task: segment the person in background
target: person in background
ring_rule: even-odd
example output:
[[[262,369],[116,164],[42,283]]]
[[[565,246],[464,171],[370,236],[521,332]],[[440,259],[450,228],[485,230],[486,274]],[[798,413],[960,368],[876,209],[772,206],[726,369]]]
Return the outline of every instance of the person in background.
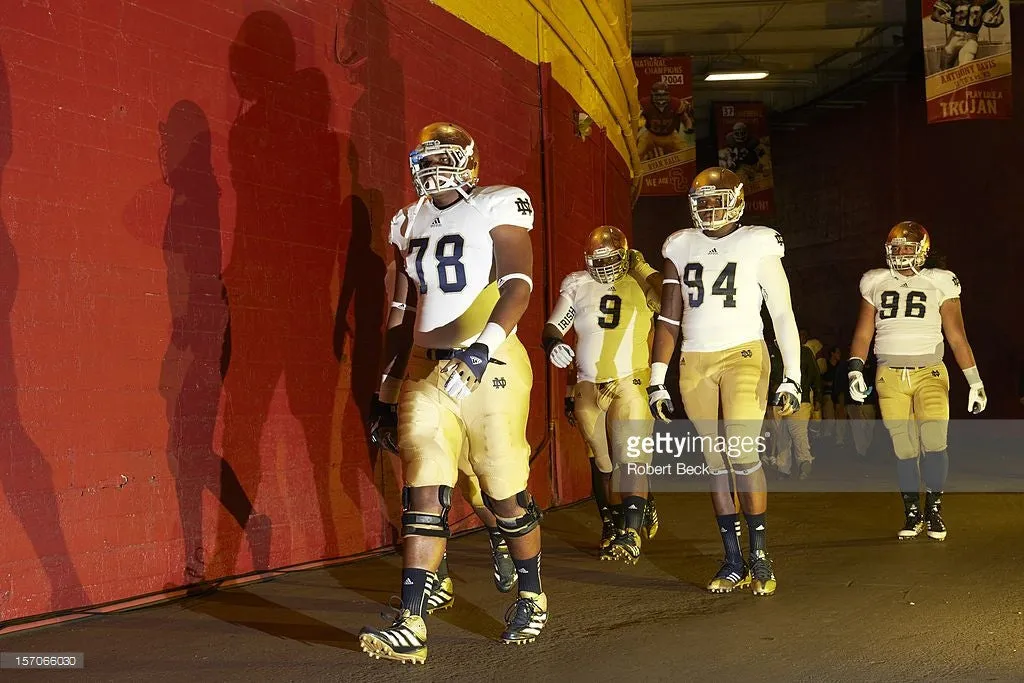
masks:
[[[822,356],[823,343],[815,337],[810,337],[805,328],[800,330],[802,345],[810,350],[820,376],[826,369],[825,359]],[[808,425],[812,436],[816,437],[820,435],[822,424],[822,414],[821,407],[823,398],[819,393],[811,396],[812,411],[810,416]]]
[[[834,434],[837,446],[844,446],[847,428],[845,407],[846,403],[846,394],[845,390],[838,392],[833,391],[837,375],[837,368],[842,364],[842,350],[837,346],[833,346],[828,351],[825,370],[822,374],[822,412],[824,423],[823,436],[830,437]],[[838,396],[840,400],[835,400],[833,396]]]
[[[775,413],[776,432],[777,436],[775,454],[776,467],[781,474],[789,477],[791,470],[792,453],[795,449],[795,456],[799,464],[799,479],[806,480],[811,473],[813,459],[808,436],[808,427],[812,413],[816,408],[820,413],[820,398],[822,394],[821,378],[813,351],[805,344],[801,349],[801,388],[802,394],[800,408],[793,414],[781,417],[777,409]]]
[[[832,400],[837,407],[841,401],[845,402],[848,423],[856,453],[859,458],[865,458],[871,446],[877,418],[877,394],[875,390],[876,359],[872,353],[865,362],[863,373],[867,387],[868,395],[863,403],[855,402],[849,393],[848,361],[843,360],[837,368],[832,389]]]

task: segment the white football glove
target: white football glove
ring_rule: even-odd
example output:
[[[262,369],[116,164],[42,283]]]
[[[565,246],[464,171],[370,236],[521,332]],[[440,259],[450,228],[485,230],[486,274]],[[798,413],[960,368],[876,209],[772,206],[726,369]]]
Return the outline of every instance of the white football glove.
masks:
[[[799,409],[801,402],[801,390],[798,384],[792,379],[785,378],[781,383],[777,390],[772,404],[779,409],[778,413],[782,418],[793,414]]]
[[[971,386],[968,401],[968,410],[973,414],[978,414],[985,410],[987,403],[987,398],[983,384],[979,383]]]
[[[660,384],[658,385],[652,385],[647,388],[647,392],[649,397],[649,407],[651,412],[655,419],[665,422],[670,422],[674,407],[669,393],[664,385]]]
[[[867,398],[869,394],[868,388],[862,371],[852,371],[848,373],[849,387],[849,392],[852,399],[858,403],[863,403]]]
[[[987,397],[976,365],[962,370],[968,382],[970,389],[968,401],[968,411],[973,414],[981,413],[985,408],[987,404]]]
[[[568,367],[573,361],[575,356],[571,347],[563,342],[559,342],[552,347],[549,354],[549,359],[554,366],[564,369]]]

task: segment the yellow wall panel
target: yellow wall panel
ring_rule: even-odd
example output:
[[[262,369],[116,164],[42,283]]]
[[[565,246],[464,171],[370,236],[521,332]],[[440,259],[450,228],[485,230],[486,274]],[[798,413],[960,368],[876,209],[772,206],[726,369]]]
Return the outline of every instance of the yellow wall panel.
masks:
[[[502,43],[521,56],[535,63],[549,62],[552,66],[552,76],[605,132],[608,138],[626,161],[636,177],[639,170],[639,160],[636,153],[636,133],[639,115],[635,78],[630,51],[630,1],[624,0],[431,0],[437,5]]]

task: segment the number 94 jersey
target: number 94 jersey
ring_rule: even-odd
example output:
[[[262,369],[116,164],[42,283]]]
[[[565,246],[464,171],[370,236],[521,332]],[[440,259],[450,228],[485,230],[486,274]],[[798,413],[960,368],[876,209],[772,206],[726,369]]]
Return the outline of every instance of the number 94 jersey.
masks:
[[[880,364],[908,367],[913,366],[925,366],[942,361],[944,349],[940,308],[945,301],[959,297],[961,292],[959,280],[952,272],[942,269],[926,268],[911,276],[895,275],[888,269],[873,269],[864,274],[860,283],[860,291],[863,298],[876,308],[874,349]]]
[[[497,284],[493,280],[494,251],[490,231],[497,226],[510,225],[530,230],[533,226],[534,212],[528,195],[520,188],[508,186],[475,187],[468,200],[461,200],[444,209],[438,209],[429,199],[400,210],[392,220],[390,240],[403,254],[406,272],[418,292],[415,344],[427,348],[451,348],[471,344],[485,327],[499,296]]]
[[[764,258],[780,258],[784,256],[783,238],[773,229],[761,226],[743,225],[724,237],[711,238],[698,229],[683,229],[671,235],[664,244],[662,255],[674,264],[681,284],[683,303],[683,319],[681,325],[683,351],[709,352],[722,350],[763,338],[763,328],[761,314],[763,294],[759,278],[760,264]]]

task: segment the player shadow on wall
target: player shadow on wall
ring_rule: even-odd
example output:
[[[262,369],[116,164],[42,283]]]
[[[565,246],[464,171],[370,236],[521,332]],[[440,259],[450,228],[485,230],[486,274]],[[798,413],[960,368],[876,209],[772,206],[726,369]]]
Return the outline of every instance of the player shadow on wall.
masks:
[[[297,454],[286,434],[264,433],[277,385],[283,381],[289,410],[300,423],[312,467],[327,556],[338,555],[339,540],[331,504],[331,484],[340,466],[332,461],[332,422],[339,367],[333,353],[331,282],[338,260],[340,223],[339,139],[330,127],[331,97],[325,74],[317,68],[296,69],[296,44],[287,22],[275,12],[263,11],[247,15],[229,51],[230,74],[241,104],[231,127],[228,148],[237,209],[231,260],[224,272],[231,318],[231,366],[224,380],[225,404],[223,453],[249,501],[256,502],[263,466],[260,445],[263,436],[275,437],[278,456],[292,462]],[[256,571],[270,567],[271,526],[269,516],[255,513],[251,503],[242,515],[220,514],[214,563],[219,576],[234,574],[244,529]],[[289,464],[268,465],[267,469],[290,470]]]
[[[246,520],[252,505],[230,465],[214,451],[214,440],[223,381],[229,365],[230,345],[227,293],[221,277],[222,257],[219,205],[221,192],[213,171],[211,133],[205,112],[194,102],[183,100],[173,105],[160,128],[159,158],[164,182],[172,191],[161,245],[167,269],[167,288],[172,328],[161,371],[160,390],[167,404],[168,433],[166,446],[169,468],[175,479],[184,550],[183,585],[202,583],[206,577],[203,537],[203,490],[218,491],[221,502],[241,526]]]
[[[18,389],[10,315],[16,299],[19,280],[18,257],[0,209],[0,481],[10,509],[30,541],[50,584],[51,595],[48,609],[36,609],[41,612],[82,607],[90,603],[70,555],[65,537],[51,468],[45,456],[24,428],[18,405]],[[2,184],[4,170],[13,150],[13,123],[12,100],[4,57],[0,51],[0,188]]]
[[[339,24],[334,56],[350,82],[362,91],[353,106],[347,155],[351,181],[349,196],[343,201],[342,218],[352,223],[336,313],[335,356],[350,366],[349,394],[342,417],[343,438],[348,441],[364,440],[354,452],[367,447],[369,455],[367,462],[347,463],[342,472],[344,489],[364,516],[379,514],[387,520],[387,537],[368,525],[364,541],[367,549],[399,542],[401,464],[397,457],[374,448],[368,441],[371,402],[380,382],[384,326],[389,310],[384,284],[391,248],[388,239],[391,215],[405,202],[402,188],[409,185],[405,140],[405,90],[402,64],[390,55],[390,27],[383,0],[354,0],[343,29]],[[365,186],[362,172],[373,158],[373,178],[378,187]]]
[[[367,449],[369,459],[360,463],[347,462],[341,472],[342,488],[363,514],[371,514],[377,509],[386,511],[388,503],[383,473],[378,481],[375,473],[381,461],[382,451],[371,444],[369,431],[371,403],[380,383],[380,355],[384,344],[383,331],[387,305],[384,286],[386,268],[382,253],[384,249],[382,235],[389,227],[385,214],[383,194],[377,189],[362,186],[359,176],[360,157],[354,146],[349,146],[348,160],[351,177],[351,193],[342,203],[342,219],[350,222],[350,234],[342,271],[342,280],[336,309],[333,346],[336,360],[350,367],[349,395],[344,407],[341,424],[345,441],[361,440],[349,452]],[[370,529],[366,529],[365,548],[378,547],[382,539]],[[392,521],[388,540],[393,543],[399,537],[397,528]]]

